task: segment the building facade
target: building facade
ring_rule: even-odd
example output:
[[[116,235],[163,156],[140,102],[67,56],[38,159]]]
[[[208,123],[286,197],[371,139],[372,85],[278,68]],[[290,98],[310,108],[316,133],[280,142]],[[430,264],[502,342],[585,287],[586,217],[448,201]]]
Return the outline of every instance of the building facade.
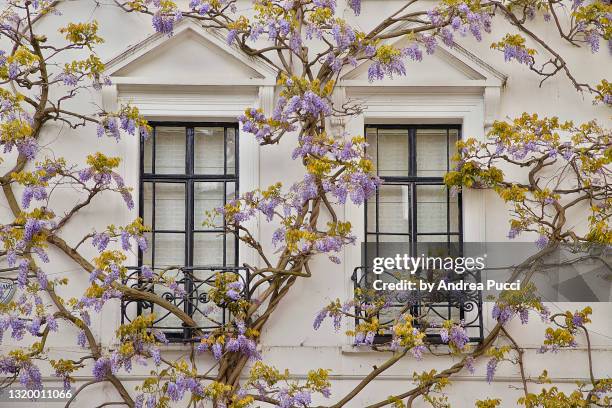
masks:
[[[53,37],[62,22],[97,19],[105,44],[98,49],[113,84],[92,97],[108,112],[127,102],[138,108],[154,127],[154,137],[146,141],[128,135],[118,143],[109,139],[94,140],[95,128],[70,129],[58,122],[46,133],[43,152],[77,159],[97,150],[122,158],[121,171],[127,185],[134,187],[135,210],[127,210],[118,198],[100,199],[66,227],[65,240],[82,235],[83,224],[98,230],[109,224],[127,224],[140,215],[151,228],[151,250],[144,254],[133,254],[129,264],[181,265],[207,277],[207,265],[228,267],[259,263],[256,252],[203,225],[205,213],[242,193],[280,182],[287,186],[301,177],[302,168],[291,159],[292,140],[284,140],[277,146],[260,147],[251,135],[244,134],[236,119],[250,105],[271,113],[277,93],[275,69],[229,45],[222,35],[185,19],[177,24],[172,36],[153,32],[149,16],[123,12],[109,3],[82,0],[60,3],[61,18],[43,19],[37,25]],[[365,135],[383,185],[377,195],[362,207],[347,203],[336,211],[350,223],[360,242],[419,242],[424,240],[455,242],[507,242],[507,207],[489,191],[467,191],[457,197],[442,188],[442,176],[450,167],[455,141],[465,137],[484,138],[493,121],[531,112],[579,122],[595,119],[610,126],[610,117],[604,106],[595,106],[560,74],[539,85],[539,80],[522,65],[504,63],[502,55],[487,46],[502,35],[495,32],[479,43],[469,37],[455,47],[440,46],[435,54],[407,65],[407,76],[370,83],[365,63],[343,72],[333,95],[334,103],[360,101],[365,109],[356,116],[330,119],[336,134]],[[333,396],[342,396],[386,356],[353,344],[344,331],[352,328],[349,320],[338,333],[329,324],[314,332],[312,324],[315,314],[331,300],[348,298],[353,294],[355,269],[363,264],[360,244],[346,248],[338,266],[323,257],[312,262],[312,278],[298,281],[262,334],[261,351],[267,362],[302,379],[313,368],[331,368]],[[526,327],[513,320],[509,326],[527,349],[525,357],[529,376],[538,376],[544,366],[561,389],[570,389],[576,381],[588,380],[585,347],[552,355],[537,354],[543,337],[543,325],[535,322]],[[494,396],[504,399],[503,407],[515,406],[520,380],[516,366],[501,363],[494,383],[487,384],[484,363],[478,362],[474,376],[466,372],[455,376],[448,392],[452,407],[473,406],[474,400]],[[416,370],[448,368],[454,358],[426,356],[421,362],[411,359],[400,362],[371,383],[349,406],[360,408],[406,387]],[[596,374],[603,378],[612,365],[612,320],[609,303],[594,304],[592,344]],[[584,79],[604,78],[611,68],[609,52],[587,55],[588,51],[564,44],[543,26],[543,33],[566,52],[577,75]],[[116,346],[115,330],[135,308],[113,300],[92,321],[91,328],[104,347]],[[80,293],[89,284],[86,272],[52,249],[49,275],[67,275],[71,283],[61,294]],[[399,6],[400,2],[365,0],[360,18],[350,16],[346,5],[339,5],[337,12],[366,30]],[[76,399],[73,406],[90,407],[116,399],[114,387],[104,383],[93,386],[87,395]],[[165,347],[171,357],[189,356],[192,346],[179,341],[187,335],[176,321],[159,321],[176,341]],[[78,356],[84,352],[74,343],[75,333],[63,333],[49,343],[50,355]],[[269,245],[275,228],[262,218],[251,225],[261,242]],[[136,366],[132,372],[117,374],[130,387],[137,387],[150,370]],[[482,306],[482,329],[477,328],[474,337],[479,337],[492,326],[490,303]],[[72,109],[84,112],[96,110],[84,96],[70,102]],[[68,188],[56,205],[67,208],[76,201]],[[83,383],[91,379],[91,369],[82,369],[76,377]],[[45,385],[58,381],[51,373],[44,373]],[[197,365],[211,364],[209,357],[203,355]],[[4,352],[15,341],[8,339],[1,345]],[[82,249],[86,255],[95,256],[95,249]],[[555,305],[564,310],[578,305]],[[4,173],[9,161],[0,164]],[[503,21],[494,30],[503,30]]]

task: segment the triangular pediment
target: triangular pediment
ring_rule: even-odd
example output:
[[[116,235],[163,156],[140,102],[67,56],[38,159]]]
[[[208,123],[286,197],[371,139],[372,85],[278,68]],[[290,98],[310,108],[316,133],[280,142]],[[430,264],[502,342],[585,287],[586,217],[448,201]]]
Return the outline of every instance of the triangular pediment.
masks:
[[[393,84],[397,86],[419,84],[425,84],[433,86],[454,83],[468,85],[472,82],[475,84],[501,86],[505,84],[507,77],[468,51],[458,45],[450,47],[444,44],[439,40],[435,52],[431,55],[426,54],[423,49],[423,61],[413,61],[408,58],[405,60],[407,75],[391,79],[387,78],[373,83],[378,85]],[[373,62],[365,61],[341,75],[341,80],[345,85],[356,84],[368,81],[368,71]],[[389,43],[398,48],[403,48],[410,45],[406,37]]]
[[[273,68],[247,55],[236,47],[229,46],[221,35],[213,30],[207,29],[186,19],[176,25],[173,35],[169,36],[158,33],[147,38],[106,63],[106,73],[116,82],[169,83],[182,82],[186,84],[197,84],[231,82],[238,84],[268,82],[275,80],[275,72]]]

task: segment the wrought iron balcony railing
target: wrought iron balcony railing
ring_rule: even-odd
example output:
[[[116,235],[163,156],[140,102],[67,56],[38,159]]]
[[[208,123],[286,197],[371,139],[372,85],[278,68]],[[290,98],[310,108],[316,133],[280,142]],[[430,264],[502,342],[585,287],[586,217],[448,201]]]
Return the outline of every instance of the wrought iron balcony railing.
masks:
[[[480,291],[422,291],[417,288],[416,290],[387,291],[385,295],[390,296],[390,306],[377,316],[381,323],[390,323],[400,315],[408,313],[416,317],[423,317],[430,324],[439,325],[446,320],[462,321],[471,342],[477,343],[483,340],[482,295]],[[361,289],[363,296],[362,303],[355,306],[356,325],[366,316],[365,311],[375,295],[373,288],[374,281],[379,280],[386,282],[399,282],[404,279],[410,279],[412,276],[403,276],[387,271],[378,275],[373,273],[371,268],[361,266],[354,269],[352,279],[355,289]],[[463,275],[455,277],[465,281],[479,283],[481,278],[480,271],[467,271]],[[431,343],[440,343],[439,329],[429,328],[426,331],[428,339]],[[391,334],[376,335],[375,343],[383,343],[389,340]]]
[[[248,268],[237,267],[193,266],[176,268],[169,270],[164,274],[172,274],[174,281],[182,290],[176,291],[165,285],[153,283],[150,279],[143,278],[141,267],[129,267],[129,273],[123,283],[127,286],[140,290],[155,293],[164,299],[185,312],[197,323],[197,327],[186,327],[181,320],[167,310],[149,301],[123,300],[121,306],[121,318],[122,324],[130,322],[138,315],[155,313],[156,317],[153,328],[162,330],[170,342],[187,342],[195,340],[194,329],[206,332],[222,327],[231,321],[232,316],[225,304],[218,305],[210,299],[209,294],[214,285],[218,273],[228,273],[235,274],[242,284],[242,297],[249,299],[250,275]]]

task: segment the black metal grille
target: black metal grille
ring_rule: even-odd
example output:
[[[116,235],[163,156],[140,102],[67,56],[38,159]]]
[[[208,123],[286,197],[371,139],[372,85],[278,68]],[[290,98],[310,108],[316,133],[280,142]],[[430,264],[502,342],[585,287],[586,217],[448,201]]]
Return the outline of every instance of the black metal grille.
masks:
[[[169,311],[149,301],[137,301],[123,300],[121,307],[121,318],[122,324],[129,323],[138,315],[155,313],[156,317],[153,327],[164,332],[170,342],[186,342],[195,340],[194,335],[195,328],[207,332],[224,326],[231,321],[232,316],[225,304],[217,304],[212,301],[208,294],[213,287],[218,273],[233,273],[243,286],[241,297],[249,300],[250,274],[248,268],[234,267],[184,267],[176,269],[178,275],[176,281],[179,286],[184,289],[184,294],[178,294],[166,286],[154,283],[150,280],[143,278],[140,267],[129,268],[129,273],[123,281],[124,285],[142,291],[155,293],[163,299],[190,315],[199,324],[195,327],[189,328],[173,317]]]
[[[483,338],[482,296],[480,291],[444,291],[424,292],[418,291],[399,291],[390,293],[391,299],[389,307],[385,309],[385,314],[377,316],[381,324],[387,324],[391,322],[401,314],[409,313],[413,316],[423,317],[430,324],[441,323],[446,320],[462,321],[471,342],[480,342]],[[353,272],[352,279],[355,289],[360,289],[364,296],[363,301],[356,306],[356,314],[355,323],[357,324],[365,318],[367,310],[372,298],[367,295],[371,293],[374,279],[382,279],[387,282],[400,281],[401,277],[389,272],[384,272],[380,275],[375,275],[368,267],[356,267]],[[476,283],[481,281],[480,271],[467,272],[455,279]],[[440,337],[435,328],[426,329],[427,336],[430,342],[435,344],[440,342]],[[380,334],[375,337],[375,343],[382,343],[388,341],[390,334]]]

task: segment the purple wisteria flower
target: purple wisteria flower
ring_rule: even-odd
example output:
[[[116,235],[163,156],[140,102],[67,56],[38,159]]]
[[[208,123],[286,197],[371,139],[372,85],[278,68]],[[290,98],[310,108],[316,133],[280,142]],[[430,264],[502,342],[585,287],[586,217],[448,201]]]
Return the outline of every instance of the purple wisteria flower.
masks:
[[[40,201],[47,199],[47,192],[44,186],[34,185],[26,186],[23,192],[22,199],[22,205],[25,209],[29,207],[32,199]]]
[[[215,343],[211,348],[213,355],[216,360],[220,360],[222,356],[223,352],[222,345],[218,343]]]
[[[454,344],[459,350],[463,350],[466,345],[469,341],[469,338],[464,328],[458,325],[454,325],[452,328],[451,326],[448,342]]]
[[[102,233],[98,233],[94,234],[92,241],[92,243],[96,248],[99,252],[100,252],[104,251],[107,247],[110,241],[110,237],[107,233],[103,232]]]
[[[34,365],[30,363],[24,363],[20,369],[19,380],[20,384],[27,389],[42,390],[42,376],[39,368]]]
[[[56,320],[54,316],[52,315],[50,315],[46,317],[46,322],[48,329],[54,332],[58,330],[58,325]]]
[[[499,304],[495,304],[492,310],[492,317],[496,320],[503,324],[507,322],[513,317],[514,313],[514,312],[511,307],[507,306],[500,306]]]
[[[391,57],[389,62],[385,63],[378,61],[374,61],[370,66],[368,70],[368,78],[370,82],[377,80],[382,80],[387,76],[391,78],[395,75],[402,76],[406,76],[406,68],[404,63],[402,60],[402,54],[395,56]],[[413,59],[417,56],[413,49]],[[404,56],[408,54],[406,53]]]
[[[15,142],[18,152],[24,156],[28,159],[34,159],[38,150],[38,144],[34,138],[26,138]],[[5,152],[10,151],[10,147],[7,151],[7,146],[11,145],[7,143],[5,146]]]
[[[584,325],[584,321],[583,317],[579,314],[575,312],[572,318],[572,323],[576,326],[582,326]]]
[[[487,382],[490,383],[493,381],[493,377],[494,377],[498,362],[498,358],[493,358],[488,361],[487,366],[487,373],[486,371]]]
[[[587,32],[585,36],[585,40],[589,45],[592,53],[595,53],[599,51],[600,45],[600,38],[599,34],[595,31],[591,30],[592,31]]]
[[[544,248],[548,245],[549,241],[549,238],[545,235],[540,235],[538,239],[535,241],[536,245],[539,249],[543,249]]]
[[[519,230],[516,228],[511,228],[508,233],[507,237],[510,239],[513,239],[520,234],[520,230]]]
[[[232,301],[236,301],[240,299],[241,297],[241,293],[243,289],[244,285],[241,281],[236,281],[228,284],[228,289],[226,292],[226,296],[232,300]]]
[[[529,66],[534,64],[534,60],[533,58],[524,47],[522,47],[506,44],[503,49],[504,53],[504,58],[506,62],[513,60],[513,59],[522,64],[525,64]]]
[[[169,36],[173,34],[174,26],[176,22],[182,18],[181,14],[170,15],[159,12],[153,16],[152,20],[152,24],[156,32],[157,32],[169,35]]]
[[[441,341],[444,343],[448,343],[449,341],[449,333],[447,329],[446,328],[442,328],[444,329],[441,329],[439,334],[440,334]]]
[[[87,341],[86,334],[84,330],[80,330],[77,337],[77,344],[82,347],[86,347],[87,343]]]
[[[349,0],[349,6],[351,9],[356,14],[354,15],[359,15],[361,11],[361,0]]]
[[[529,310],[527,309],[521,309],[519,312],[519,316],[520,320],[523,325],[527,324],[529,319]]]
[[[423,356],[423,354],[427,349],[425,345],[418,345],[411,348],[410,351],[413,356],[414,357],[418,360],[422,360]]]
[[[474,359],[472,356],[468,356],[465,361],[465,365],[467,369],[470,374],[475,374]]]
[[[314,321],[313,326],[314,329],[317,330],[319,329],[324,319],[327,317],[328,313],[328,309],[324,308],[317,314]]]
[[[95,361],[92,373],[95,379],[99,381],[103,380],[106,376],[112,373],[111,360],[107,357],[101,357]]]

